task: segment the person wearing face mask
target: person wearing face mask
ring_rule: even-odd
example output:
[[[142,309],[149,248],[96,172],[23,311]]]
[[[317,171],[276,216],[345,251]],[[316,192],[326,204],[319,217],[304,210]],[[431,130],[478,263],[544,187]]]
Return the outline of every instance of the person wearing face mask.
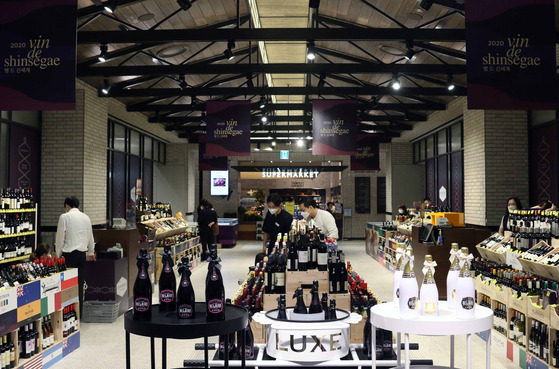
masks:
[[[263,232],[263,241],[262,252],[265,253],[270,254],[276,241],[278,234],[282,234],[289,233],[293,219],[293,216],[289,213],[281,208],[282,199],[278,194],[274,193],[268,196],[267,201],[268,211],[265,218],[262,230]],[[268,250],[266,250],[266,244],[269,240]]]
[[[327,205],[327,211],[331,213],[333,216],[335,212],[335,206],[333,202],[328,202]]]
[[[400,204],[398,207],[398,215],[401,216],[408,216],[408,212],[407,208],[405,204]]]
[[[305,199],[301,198],[299,201],[299,208],[303,217],[308,223],[312,219],[318,228],[320,228],[329,239],[338,240],[338,231],[335,220],[332,214],[327,211],[319,209],[318,208],[316,201],[310,198]]]
[[[504,237],[504,232],[509,230],[508,224],[509,222],[509,211],[517,210],[521,210],[522,206],[520,200],[516,197],[510,197],[507,201],[507,207],[505,215],[502,218],[501,223],[499,229],[499,234]]]

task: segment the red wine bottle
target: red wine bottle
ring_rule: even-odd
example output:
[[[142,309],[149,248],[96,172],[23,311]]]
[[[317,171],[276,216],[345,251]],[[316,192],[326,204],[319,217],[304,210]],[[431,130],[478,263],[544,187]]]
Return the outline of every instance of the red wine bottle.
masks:
[[[319,271],[327,271],[328,269],[328,251],[324,238],[324,237],[321,233],[320,237],[320,241],[319,246],[317,252],[317,267]]]
[[[134,303],[133,318],[134,320],[145,321],[151,320],[152,296],[152,284],[148,272],[150,256],[145,248],[141,248],[137,257],[138,274],[133,289],[133,299]]]
[[[322,308],[322,312],[323,310],[325,314],[325,320],[327,320],[329,319],[328,302],[328,294],[326,293],[322,293],[321,304]]]
[[[329,320],[335,320],[337,319],[336,308],[336,301],[335,299],[331,299],[330,301],[329,314],[328,312],[329,318]]]
[[[176,308],[176,298],[175,294],[176,290],[176,280],[173,266],[174,264],[170,245],[165,245],[164,250],[160,253],[162,256],[162,270],[159,279],[159,297],[160,301],[159,306],[159,311],[174,311]]]
[[[190,279],[191,271],[190,269],[192,265],[188,261],[188,257],[182,257],[181,262],[178,266],[181,279],[177,291],[177,319],[194,319],[195,315],[195,293]]]
[[[248,360],[254,359],[254,336],[251,327],[250,322],[252,320],[249,313],[249,321],[245,327],[244,331],[238,332],[237,343],[238,357],[242,359],[242,345],[241,347],[242,339],[243,334],[245,338],[245,359],[250,359]],[[244,301],[241,304],[242,307],[248,310]]]
[[[367,310],[367,318],[366,322],[364,326],[363,337],[363,351],[366,356],[368,360],[372,359],[372,346],[371,337],[370,310],[372,306],[372,305],[369,301],[366,308]]]
[[[322,306],[319,299],[318,292],[318,281],[314,280],[312,288],[311,293],[312,296],[311,301],[309,308],[309,312],[310,314],[315,313],[321,313],[322,311]]]
[[[303,291],[301,287],[298,287],[293,296],[293,298],[297,298],[297,300],[296,305],[293,311],[293,313],[304,314],[308,314],[307,309],[303,299]]]
[[[215,244],[210,246],[208,262],[209,261],[207,277],[206,278],[206,285],[205,294],[207,311],[206,318],[207,321],[216,321],[225,320],[225,294],[222,276],[220,272],[221,266],[219,263],[221,260],[217,255],[217,247]]]
[[[286,309],[286,298],[284,294],[282,294],[278,299],[277,297],[278,305],[278,312],[277,319],[280,320],[287,320]]]

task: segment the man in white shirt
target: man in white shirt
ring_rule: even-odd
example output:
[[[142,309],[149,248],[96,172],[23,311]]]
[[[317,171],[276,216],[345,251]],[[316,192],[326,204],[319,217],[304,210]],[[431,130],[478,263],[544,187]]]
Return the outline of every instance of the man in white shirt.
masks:
[[[316,201],[311,198],[306,199],[302,198],[299,201],[299,208],[304,219],[308,222],[312,219],[318,228],[320,228],[327,238],[335,240],[339,239],[338,238],[338,230],[333,215],[329,212],[324,210],[318,209]]]
[[[74,197],[69,197],[64,200],[65,213],[60,216],[57,229],[56,242],[56,252],[59,257],[62,256],[66,259],[66,265],[71,268],[78,268],[78,283],[79,291],[80,313],[83,305],[83,289],[85,273],[85,265],[86,261],[95,261],[94,248],[94,242],[91,222],[89,217],[78,209],[79,205],[79,200]]]

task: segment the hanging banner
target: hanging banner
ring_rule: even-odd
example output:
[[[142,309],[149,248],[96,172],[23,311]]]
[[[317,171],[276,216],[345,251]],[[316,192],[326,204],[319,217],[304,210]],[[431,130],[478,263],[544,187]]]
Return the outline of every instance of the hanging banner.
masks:
[[[250,108],[250,101],[207,101],[206,135],[207,139],[206,148],[206,155],[227,157],[228,156],[250,156],[250,129],[251,125]]]
[[[555,51],[555,13],[553,0],[509,0],[505,1],[485,0],[467,0],[466,5],[466,28],[468,109],[515,109],[519,110],[538,109],[555,109],[557,97],[555,71],[556,62]]]
[[[357,102],[354,100],[313,100],[313,138],[312,151],[313,155],[357,155],[357,150],[356,138],[357,130]]]
[[[206,136],[199,136],[199,171],[225,170],[229,169],[228,168],[228,162],[227,157],[223,157],[211,156],[206,155]]]
[[[0,1],[0,56],[2,63],[0,71],[0,110],[75,110],[76,48],[77,0],[27,0],[25,1]]]
[[[357,134],[357,155],[352,155],[350,162],[350,170],[355,171],[360,171],[364,170],[371,171],[376,171],[380,170],[379,159],[379,143],[375,136],[370,134]]]
[[[34,130],[23,127],[12,125],[10,129],[10,152],[9,157],[10,187],[14,188],[35,189],[34,195],[37,196],[40,185],[40,181],[41,133]]]

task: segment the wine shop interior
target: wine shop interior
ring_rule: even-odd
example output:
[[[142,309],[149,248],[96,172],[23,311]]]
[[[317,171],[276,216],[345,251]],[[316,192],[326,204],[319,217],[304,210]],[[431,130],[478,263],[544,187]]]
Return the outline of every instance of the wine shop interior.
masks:
[[[559,139],[556,41],[559,0],[492,2],[475,0],[28,0],[0,2],[0,50],[4,52],[0,87],[0,369],[293,367],[559,369]]]

